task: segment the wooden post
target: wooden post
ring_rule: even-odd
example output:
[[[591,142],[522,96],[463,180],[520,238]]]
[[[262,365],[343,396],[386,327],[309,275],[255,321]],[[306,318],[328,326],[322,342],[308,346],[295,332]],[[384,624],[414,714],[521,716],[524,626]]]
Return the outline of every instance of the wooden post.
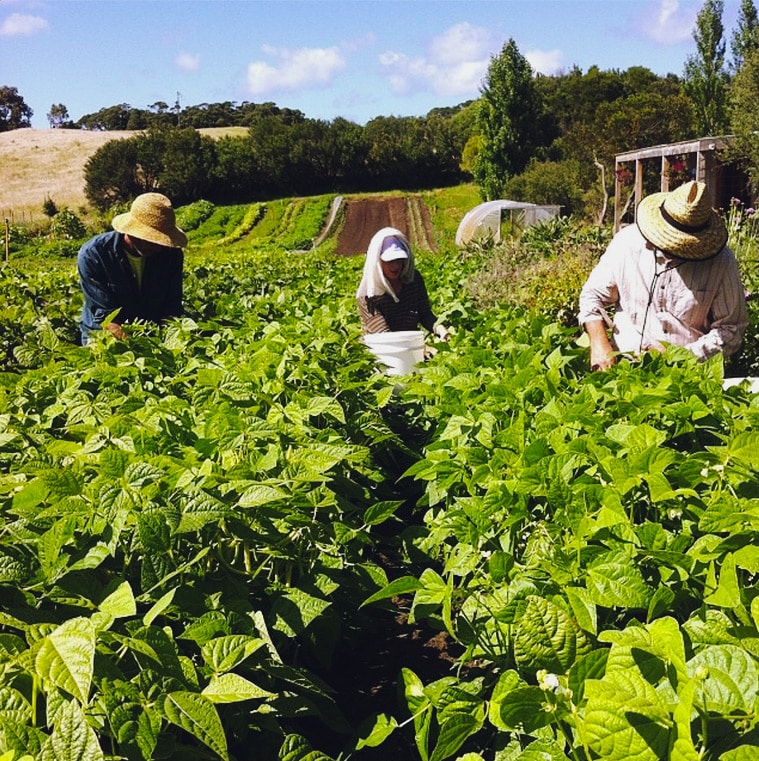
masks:
[[[9,221],[8,217],[5,217],[5,261],[7,262],[9,259],[10,231]]]

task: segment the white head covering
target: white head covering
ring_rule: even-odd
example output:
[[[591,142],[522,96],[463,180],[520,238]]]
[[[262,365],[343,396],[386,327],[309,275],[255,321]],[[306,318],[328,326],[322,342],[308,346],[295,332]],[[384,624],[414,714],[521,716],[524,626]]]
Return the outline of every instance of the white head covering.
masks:
[[[412,281],[415,270],[414,260],[408,239],[400,230],[392,227],[385,227],[376,232],[370,242],[367,250],[362,279],[357,292],[357,298],[370,298],[388,293],[397,302],[398,298],[382,272],[380,256],[385,248],[393,246],[403,246],[407,254],[404,267],[401,273],[401,280],[407,283]]]

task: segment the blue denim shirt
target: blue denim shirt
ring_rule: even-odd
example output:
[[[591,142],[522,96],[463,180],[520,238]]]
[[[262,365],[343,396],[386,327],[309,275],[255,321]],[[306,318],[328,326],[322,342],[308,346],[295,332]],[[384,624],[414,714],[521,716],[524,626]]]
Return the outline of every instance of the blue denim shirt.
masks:
[[[82,246],[77,256],[77,266],[84,302],[80,320],[82,343],[86,343],[89,332],[100,329],[103,319],[117,309],[121,309],[115,321],[121,324],[138,319],[158,323],[168,318],[181,316],[183,295],[182,284],[184,255],[182,249],[168,249],[145,259],[141,289],[124,251],[123,234],[113,231],[94,237]]]

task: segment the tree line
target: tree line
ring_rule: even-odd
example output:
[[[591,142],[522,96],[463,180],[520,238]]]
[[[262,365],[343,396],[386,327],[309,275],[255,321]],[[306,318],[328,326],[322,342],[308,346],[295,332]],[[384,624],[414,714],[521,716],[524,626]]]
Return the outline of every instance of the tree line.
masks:
[[[135,131],[133,137],[110,141],[91,157],[85,169],[87,198],[100,210],[122,203],[147,190],[160,189],[181,204],[202,198],[220,203],[247,202],[281,196],[439,187],[474,179],[484,200],[501,197],[562,206],[565,212],[596,216],[613,186],[614,156],[620,152],[707,136],[735,134],[731,158],[742,163],[756,187],[759,177],[759,147],[755,128],[759,115],[759,29],[754,0],[741,0],[737,25],[731,37],[729,61],[722,18],[724,0],[705,0],[694,29],[695,53],[686,60],[683,75],[660,76],[640,65],[626,70],[573,69],[550,76],[536,75],[511,38],[491,61],[478,99],[447,108],[434,109],[422,117],[378,117],[362,125],[339,117],[331,121],[311,119],[298,110],[278,108],[274,103],[225,102],[184,107],[158,102],[143,110],[121,103],[71,121],[64,104],[54,104],[47,116],[52,128]],[[0,130],[28,125],[31,112],[13,87],[0,87]],[[244,127],[245,133],[214,140],[196,130],[209,127]]]

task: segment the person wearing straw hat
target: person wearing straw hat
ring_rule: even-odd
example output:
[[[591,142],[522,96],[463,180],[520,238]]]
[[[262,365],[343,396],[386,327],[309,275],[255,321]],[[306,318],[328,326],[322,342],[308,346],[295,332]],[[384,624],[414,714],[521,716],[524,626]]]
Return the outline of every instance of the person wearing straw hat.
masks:
[[[356,294],[358,309],[364,334],[372,334],[390,331],[414,331],[421,326],[442,340],[448,341],[450,331],[438,321],[431,308],[427,290],[421,274],[416,270],[414,259],[408,239],[399,229],[386,227],[377,231],[370,241],[367,251],[362,278]]]
[[[625,227],[616,234],[585,283],[580,294],[578,320],[589,337],[591,370],[605,369],[616,363],[618,355],[637,355],[650,350],[665,351],[667,344],[684,346],[702,361],[718,353],[729,356],[739,348],[748,321],[744,290],[735,256],[727,245],[728,233],[724,220],[708,203],[705,183],[690,181],[669,192],[654,193],[643,199],[638,206],[636,224]],[[614,311],[613,321],[607,314],[610,308]]]
[[[157,323],[182,314],[183,247],[187,244],[186,234],[176,226],[175,213],[170,200],[160,193],[150,192],[136,197],[128,212],[115,216],[112,222],[113,231],[96,236],[83,245],[78,253],[77,266],[84,302],[80,318],[82,344],[86,344],[90,333],[104,328],[118,338],[126,338],[123,324],[137,320]],[[105,317],[118,310],[117,315],[104,326]]]

